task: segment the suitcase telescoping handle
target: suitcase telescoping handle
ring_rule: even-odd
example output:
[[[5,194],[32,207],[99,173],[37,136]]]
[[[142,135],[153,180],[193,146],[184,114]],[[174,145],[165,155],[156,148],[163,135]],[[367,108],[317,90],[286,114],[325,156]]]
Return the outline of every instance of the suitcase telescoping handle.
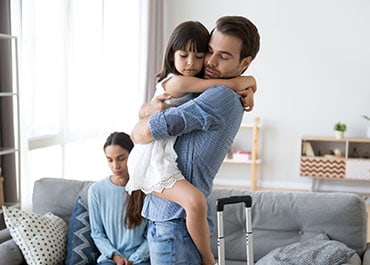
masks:
[[[244,203],[245,208],[246,212],[246,241],[247,265],[254,265],[253,254],[253,239],[252,235],[251,214],[252,198],[248,194],[243,196],[234,196],[216,199],[217,218],[218,232],[218,239],[217,237],[218,245],[218,265],[225,265],[225,244],[224,233],[223,218],[223,214],[224,206],[229,204]]]

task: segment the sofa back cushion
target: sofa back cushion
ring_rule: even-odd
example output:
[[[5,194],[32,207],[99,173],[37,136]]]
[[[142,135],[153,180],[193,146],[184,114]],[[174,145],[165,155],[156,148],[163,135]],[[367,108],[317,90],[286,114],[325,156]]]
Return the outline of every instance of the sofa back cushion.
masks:
[[[367,236],[367,211],[364,199],[355,194],[345,193],[286,192],[268,191],[252,191],[229,189],[215,189],[208,198],[215,220],[216,220],[215,202],[217,198],[246,194],[252,196],[252,219],[253,237],[254,259],[257,260],[276,248],[286,246],[293,243],[312,238],[321,233],[327,234],[329,238],[343,243],[354,250],[361,256],[366,248]],[[226,258],[232,260],[246,260],[245,235],[245,209],[243,204],[226,206],[224,210],[224,231],[226,251]],[[213,253],[217,254],[217,226],[216,224],[211,241]]]
[[[75,204],[76,200],[79,196],[87,203],[87,194],[89,186],[95,182],[91,181],[83,181],[66,179],[50,178],[43,178],[38,180],[34,182],[33,197],[33,212],[40,214],[44,214],[48,212],[51,212],[65,220],[68,223]]]

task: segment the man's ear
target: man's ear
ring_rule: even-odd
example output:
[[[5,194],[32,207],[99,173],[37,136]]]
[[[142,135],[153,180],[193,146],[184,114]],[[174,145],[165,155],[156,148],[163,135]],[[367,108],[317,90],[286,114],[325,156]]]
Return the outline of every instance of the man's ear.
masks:
[[[247,69],[252,61],[252,57],[250,56],[243,58],[240,65],[241,65],[242,70],[242,74],[246,69],[247,71]]]

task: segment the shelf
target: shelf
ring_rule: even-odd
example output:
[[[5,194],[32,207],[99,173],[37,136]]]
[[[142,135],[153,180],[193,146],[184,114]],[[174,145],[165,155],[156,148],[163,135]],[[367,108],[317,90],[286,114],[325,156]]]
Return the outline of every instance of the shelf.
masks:
[[[0,39],[5,39],[9,40],[16,39],[16,37],[11,35],[0,33]]]
[[[258,124],[256,126],[253,124],[241,124],[240,128],[244,129],[242,128],[252,129],[256,127],[259,128],[261,128],[261,126],[262,125]]]
[[[259,150],[260,132],[261,125],[260,120],[257,116],[251,124],[245,123],[240,125],[239,136],[235,137],[239,139],[234,139],[234,144],[238,145],[236,140],[240,140],[238,148],[243,149],[242,145],[248,142],[250,144],[249,148],[250,152],[248,156],[243,159],[241,159],[245,157],[238,157],[238,159],[225,158],[223,163],[231,165],[247,165],[251,167],[250,176],[250,180],[251,184],[250,185],[252,190],[257,190],[257,177],[258,165],[260,165],[262,161],[259,159],[259,155],[258,148]],[[251,135],[247,135],[246,137],[242,137],[241,134],[245,133],[245,130],[251,130]]]
[[[364,179],[356,178],[358,179],[344,178],[338,178],[332,177],[334,178],[324,177],[319,177],[305,176],[301,176],[303,177],[307,177],[318,180],[327,180],[344,181],[348,181],[365,182],[370,182],[370,179]]]
[[[305,136],[301,138],[300,176],[305,177],[311,177],[313,182],[311,190],[314,190],[315,182],[322,180],[330,180],[370,182],[370,138],[349,138],[337,139],[333,137],[325,137]]]
[[[11,207],[17,208],[20,209],[20,203],[16,202],[5,202],[7,203],[3,203],[2,206]],[[2,208],[0,208],[0,214],[4,213],[3,212]]]
[[[16,36],[9,35],[0,33],[0,39],[2,46],[2,51],[6,56],[0,58],[6,71],[7,75],[2,84],[1,83],[0,94],[1,106],[3,107],[1,116],[3,124],[0,129],[0,135],[4,136],[2,139],[2,145],[0,148],[0,166],[3,178],[3,189],[7,192],[4,194],[4,205],[9,205],[18,207],[21,200],[21,175],[20,128],[20,110],[19,87],[18,48],[18,40]]]
[[[346,138],[338,139],[334,137],[322,136],[324,137],[316,136],[303,136],[302,139],[302,141],[312,141],[331,142],[357,142],[370,143],[370,138]]]
[[[17,96],[18,94],[17,93],[7,92],[0,92],[0,97],[6,97]]]
[[[249,160],[244,161],[240,160],[230,159],[226,159],[225,158],[224,163],[235,164],[250,164],[255,163],[253,162],[255,161]],[[256,163],[259,164],[263,161],[259,159],[258,158],[255,162]]]
[[[19,149],[11,148],[0,148],[0,156],[4,155],[11,154],[15,153],[19,151]]]

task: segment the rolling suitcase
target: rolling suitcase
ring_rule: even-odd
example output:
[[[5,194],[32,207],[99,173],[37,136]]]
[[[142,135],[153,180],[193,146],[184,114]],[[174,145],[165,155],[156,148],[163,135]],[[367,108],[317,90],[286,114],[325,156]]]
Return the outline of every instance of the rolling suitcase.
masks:
[[[252,233],[251,214],[252,198],[248,195],[245,196],[233,196],[224,198],[220,198],[216,200],[217,217],[218,237],[217,239],[218,243],[218,265],[225,265],[225,245],[223,223],[223,216],[224,206],[229,204],[244,203],[246,212],[246,241],[247,265],[254,265],[253,254],[253,240]]]

